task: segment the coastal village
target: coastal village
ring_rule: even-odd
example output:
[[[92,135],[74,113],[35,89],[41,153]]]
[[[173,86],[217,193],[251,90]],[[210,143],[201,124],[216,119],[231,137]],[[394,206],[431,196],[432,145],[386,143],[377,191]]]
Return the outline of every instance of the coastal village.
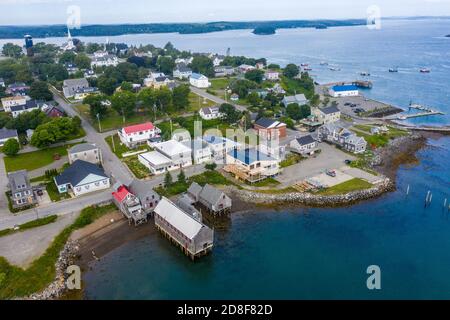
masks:
[[[23,47],[7,43],[0,58],[0,163],[0,234],[12,235],[31,223],[41,227],[63,217],[91,208],[115,210],[128,222],[130,233],[151,223],[159,233],[189,258],[194,261],[214,250],[215,228],[235,212],[242,211],[242,203],[252,206],[284,203],[319,206],[340,206],[375,197],[394,188],[392,178],[376,169],[382,162],[381,151],[391,145],[413,137],[418,129],[401,123],[410,117],[439,116],[441,112],[432,108],[413,104],[403,109],[366,98],[363,93],[373,86],[366,78],[327,84],[317,84],[310,75],[313,66],[308,63],[280,66],[261,59],[233,56],[229,48],[225,54],[178,51],[170,42],[162,49],[151,45],[136,47],[120,43],[84,43],[72,37],[68,29],[66,43],[60,46],[34,42],[28,34]],[[5,258],[29,267],[29,257],[5,245]]]

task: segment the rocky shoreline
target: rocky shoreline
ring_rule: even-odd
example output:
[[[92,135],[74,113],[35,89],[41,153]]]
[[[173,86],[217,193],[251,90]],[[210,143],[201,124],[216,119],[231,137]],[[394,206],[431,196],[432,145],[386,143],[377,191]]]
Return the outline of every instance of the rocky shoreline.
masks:
[[[77,241],[72,240],[68,240],[68,241],[61,252],[57,261],[55,265],[55,271],[56,273],[54,281],[50,284],[42,291],[20,299],[18,300],[54,300],[60,298],[66,291],[66,281],[67,275],[66,273],[67,267],[75,263],[80,247]]]

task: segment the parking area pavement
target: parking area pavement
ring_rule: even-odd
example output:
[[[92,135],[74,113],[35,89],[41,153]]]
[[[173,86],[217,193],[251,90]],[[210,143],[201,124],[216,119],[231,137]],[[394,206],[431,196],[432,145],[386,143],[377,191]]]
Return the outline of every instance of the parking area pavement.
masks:
[[[354,177],[343,172],[339,170],[335,170],[336,176],[334,177],[330,176],[325,173],[322,173],[311,178],[313,180],[316,182],[316,185],[320,185],[327,188],[340,184],[353,179]]]
[[[377,176],[363,170],[346,166],[340,168],[341,171],[356,178],[359,178],[365,180],[370,183],[375,184],[381,182],[383,179],[383,177]]]
[[[306,179],[323,173],[328,169],[336,169],[340,168],[345,164],[345,160],[354,160],[356,157],[343,152],[335,147],[326,143],[320,143],[319,148],[321,152],[312,157],[304,160],[297,164],[284,168],[282,173],[275,179],[281,183],[281,187],[287,187]]]

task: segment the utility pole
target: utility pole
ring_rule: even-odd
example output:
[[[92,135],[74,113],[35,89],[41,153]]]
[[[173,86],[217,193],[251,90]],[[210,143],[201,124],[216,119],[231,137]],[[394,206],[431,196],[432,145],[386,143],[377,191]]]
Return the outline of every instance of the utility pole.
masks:
[[[97,112],[96,116],[98,120],[99,130],[100,134],[102,131],[101,124],[99,112],[98,114]]]

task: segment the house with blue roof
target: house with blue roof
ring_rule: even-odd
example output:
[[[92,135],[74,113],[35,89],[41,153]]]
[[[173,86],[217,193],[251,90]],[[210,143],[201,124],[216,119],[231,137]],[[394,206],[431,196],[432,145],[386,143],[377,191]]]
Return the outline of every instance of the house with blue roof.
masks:
[[[336,97],[344,97],[357,96],[359,95],[359,91],[358,87],[352,84],[353,85],[337,85],[330,88],[329,92],[331,96]]]
[[[193,74],[189,77],[190,81],[190,84],[195,87],[200,88],[207,88],[211,85],[208,78],[204,75],[197,73],[191,73]]]
[[[227,153],[226,164],[224,170],[234,175],[236,179],[244,180],[253,183],[263,180],[267,178],[277,176],[280,172],[280,160],[268,155],[265,153],[253,148],[248,148],[241,150],[235,149]]]

